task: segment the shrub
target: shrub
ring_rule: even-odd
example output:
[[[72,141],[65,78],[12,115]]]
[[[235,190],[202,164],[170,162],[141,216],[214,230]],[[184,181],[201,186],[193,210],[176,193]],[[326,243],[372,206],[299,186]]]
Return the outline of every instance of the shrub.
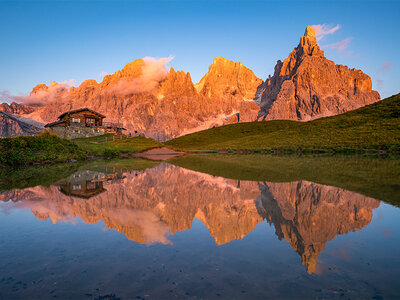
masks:
[[[103,157],[106,158],[114,158],[119,157],[119,153],[120,154],[118,150],[109,149],[105,149],[103,153]]]

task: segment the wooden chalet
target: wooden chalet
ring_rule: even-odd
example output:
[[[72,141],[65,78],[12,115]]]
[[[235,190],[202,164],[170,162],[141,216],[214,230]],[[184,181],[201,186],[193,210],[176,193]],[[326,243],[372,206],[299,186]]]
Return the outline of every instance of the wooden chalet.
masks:
[[[62,137],[68,138],[89,137],[109,133],[118,134],[122,134],[122,131],[127,129],[122,127],[122,124],[112,123],[102,121],[107,117],[93,110],[86,108],[82,108],[80,109],[72,110],[64,113],[59,116],[57,121],[45,125],[46,128]]]
[[[123,177],[122,173],[113,173],[107,174],[99,172],[87,170],[82,170],[84,171],[79,171],[71,175],[67,178],[60,180],[57,184],[59,188],[59,191],[66,195],[71,196],[88,199],[101,193],[105,191],[104,184],[109,181],[121,180]]]

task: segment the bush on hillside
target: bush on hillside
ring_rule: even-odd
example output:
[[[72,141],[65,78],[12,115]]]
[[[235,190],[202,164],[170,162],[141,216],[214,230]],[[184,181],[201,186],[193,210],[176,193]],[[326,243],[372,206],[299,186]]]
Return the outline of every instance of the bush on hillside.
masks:
[[[20,165],[26,165],[36,163],[54,162],[67,161],[73,159],[79,160],[85,158],[85,152],[75,144],[68,140],[60,138],[57,136],[48,132],[45,132],[38,136],[25,136],[10,138],[6,138],[0,139],[0,164],[13,166]]]

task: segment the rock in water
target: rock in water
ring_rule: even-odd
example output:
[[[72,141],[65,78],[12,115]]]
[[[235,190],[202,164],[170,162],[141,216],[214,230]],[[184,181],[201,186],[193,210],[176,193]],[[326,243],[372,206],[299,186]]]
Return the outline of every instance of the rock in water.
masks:
[[[325,57],[317,42],[313,28],[308,26],[298,45],[282,63],[279,59],[275,67],[274,75],[258,86],[254,100],[260,107],[258,118],[264,120],[288,119],[305,121],[318,118],[340,114],[379,101],[380,97],[378,92],[372,90],[372,83],[370,77],[358,69],[350,69],[346,66],[336,64]]]

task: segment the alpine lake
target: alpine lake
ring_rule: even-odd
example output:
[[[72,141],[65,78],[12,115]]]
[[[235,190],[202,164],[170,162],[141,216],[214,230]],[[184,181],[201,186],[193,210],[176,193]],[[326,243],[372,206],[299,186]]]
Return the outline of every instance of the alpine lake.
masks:
[[[137,158],[70,163],[2,170],[0,176],[0,299],[260,299],[387,299],[400,298],[400,157],[304,155],[305,156],[248,154],[244,155],[188,155],[161,161]]]

